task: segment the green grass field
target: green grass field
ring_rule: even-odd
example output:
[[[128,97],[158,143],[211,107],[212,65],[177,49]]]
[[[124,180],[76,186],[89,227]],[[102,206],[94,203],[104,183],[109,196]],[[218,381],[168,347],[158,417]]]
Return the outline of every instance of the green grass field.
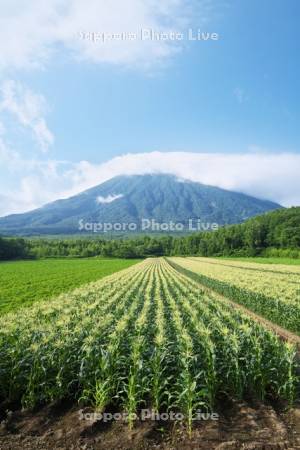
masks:
[[[102,278],[115,272],[126,268],[136,263],[138,260],[104,259],[47,259],[49,260],[26,261],[6,262],[0,263],[0,314],[12,311],[24,306],[28,306],[37,301],[51,298],[85,284]]]
[[[265,264],[274,264],[293,265],[300,265],[300,259],[289,258],[285,257],[221,257],[217,258],[215,257],[213,258],[219,259],[234,260],[238,261],[251,262]]]

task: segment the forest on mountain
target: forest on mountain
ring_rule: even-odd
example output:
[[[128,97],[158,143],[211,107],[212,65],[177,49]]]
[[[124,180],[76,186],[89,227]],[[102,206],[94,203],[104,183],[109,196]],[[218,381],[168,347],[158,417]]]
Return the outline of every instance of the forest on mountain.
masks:
[[[97,257],[142,258],[150,256],[191,255],[206,256],[283,256],[295,258],[300,257],[300,207],[293,207],[274,211],[252,218],[241,224],[227,226],[215,231],[196,233],[179,237],[167,235],[154,236],[154,235],[109,239],[95,237],[91,238],[87,236],[83,238],[8,238],[0,237],[0,260],[33,258],[66,257]]]

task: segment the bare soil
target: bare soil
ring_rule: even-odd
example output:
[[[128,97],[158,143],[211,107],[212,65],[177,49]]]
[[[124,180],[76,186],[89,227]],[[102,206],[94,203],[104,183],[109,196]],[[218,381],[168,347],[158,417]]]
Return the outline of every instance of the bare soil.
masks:
[[[219,414],[219,420],[200,421],[196,423],[190,438],[183,424],[178,423],[146,421],[135,423],[134,428],[130,431],[127,424],[122,422],[113,422],[105,423],[101,421],[93,422],[80,419],[79,407],[65,403],[64,405],[51,405],[32,412],[19,410],[2,412],[2,422],[0,428],[0,450],[115,450],[148,450],[152,449],[175,450],[197,449],[202,450],[238,450],[242,449],[261,450],[300,449],[300,408],[296,407],[287,412],[276,412],[272,406],[260,403],[253,404],[226,400],[217,410]],[[85,408],[84,412],[92,412],[90,408]]]

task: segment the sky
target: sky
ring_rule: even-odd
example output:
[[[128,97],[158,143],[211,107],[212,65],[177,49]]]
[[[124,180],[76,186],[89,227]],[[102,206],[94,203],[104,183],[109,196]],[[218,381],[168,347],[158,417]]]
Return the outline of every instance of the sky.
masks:
[[[299,0],[163,0],[77,0],[0,0],[0,216],[27,211],[59,198],[65,198],[120,174],[162,172],[276,201],[285,206],[300,205],[300,135],[299,130],[300,108],[300,43],[298,27],[300,16]]]

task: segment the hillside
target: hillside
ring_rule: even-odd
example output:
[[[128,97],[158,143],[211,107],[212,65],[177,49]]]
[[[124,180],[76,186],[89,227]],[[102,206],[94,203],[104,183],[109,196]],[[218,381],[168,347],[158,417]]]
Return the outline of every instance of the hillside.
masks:
[[[222,228],[215,232],[197,234],[181,239],[176,240],[174,246],[174,253],[179,254],[198,254],[202,256],[229,256],[233,255],[250,256],[264,255],[269,256],[291,256],[296,258],[300,256],[300,207],[291,207],[293,208],[281,209],[266,213],[250,219],[243,223]]]

